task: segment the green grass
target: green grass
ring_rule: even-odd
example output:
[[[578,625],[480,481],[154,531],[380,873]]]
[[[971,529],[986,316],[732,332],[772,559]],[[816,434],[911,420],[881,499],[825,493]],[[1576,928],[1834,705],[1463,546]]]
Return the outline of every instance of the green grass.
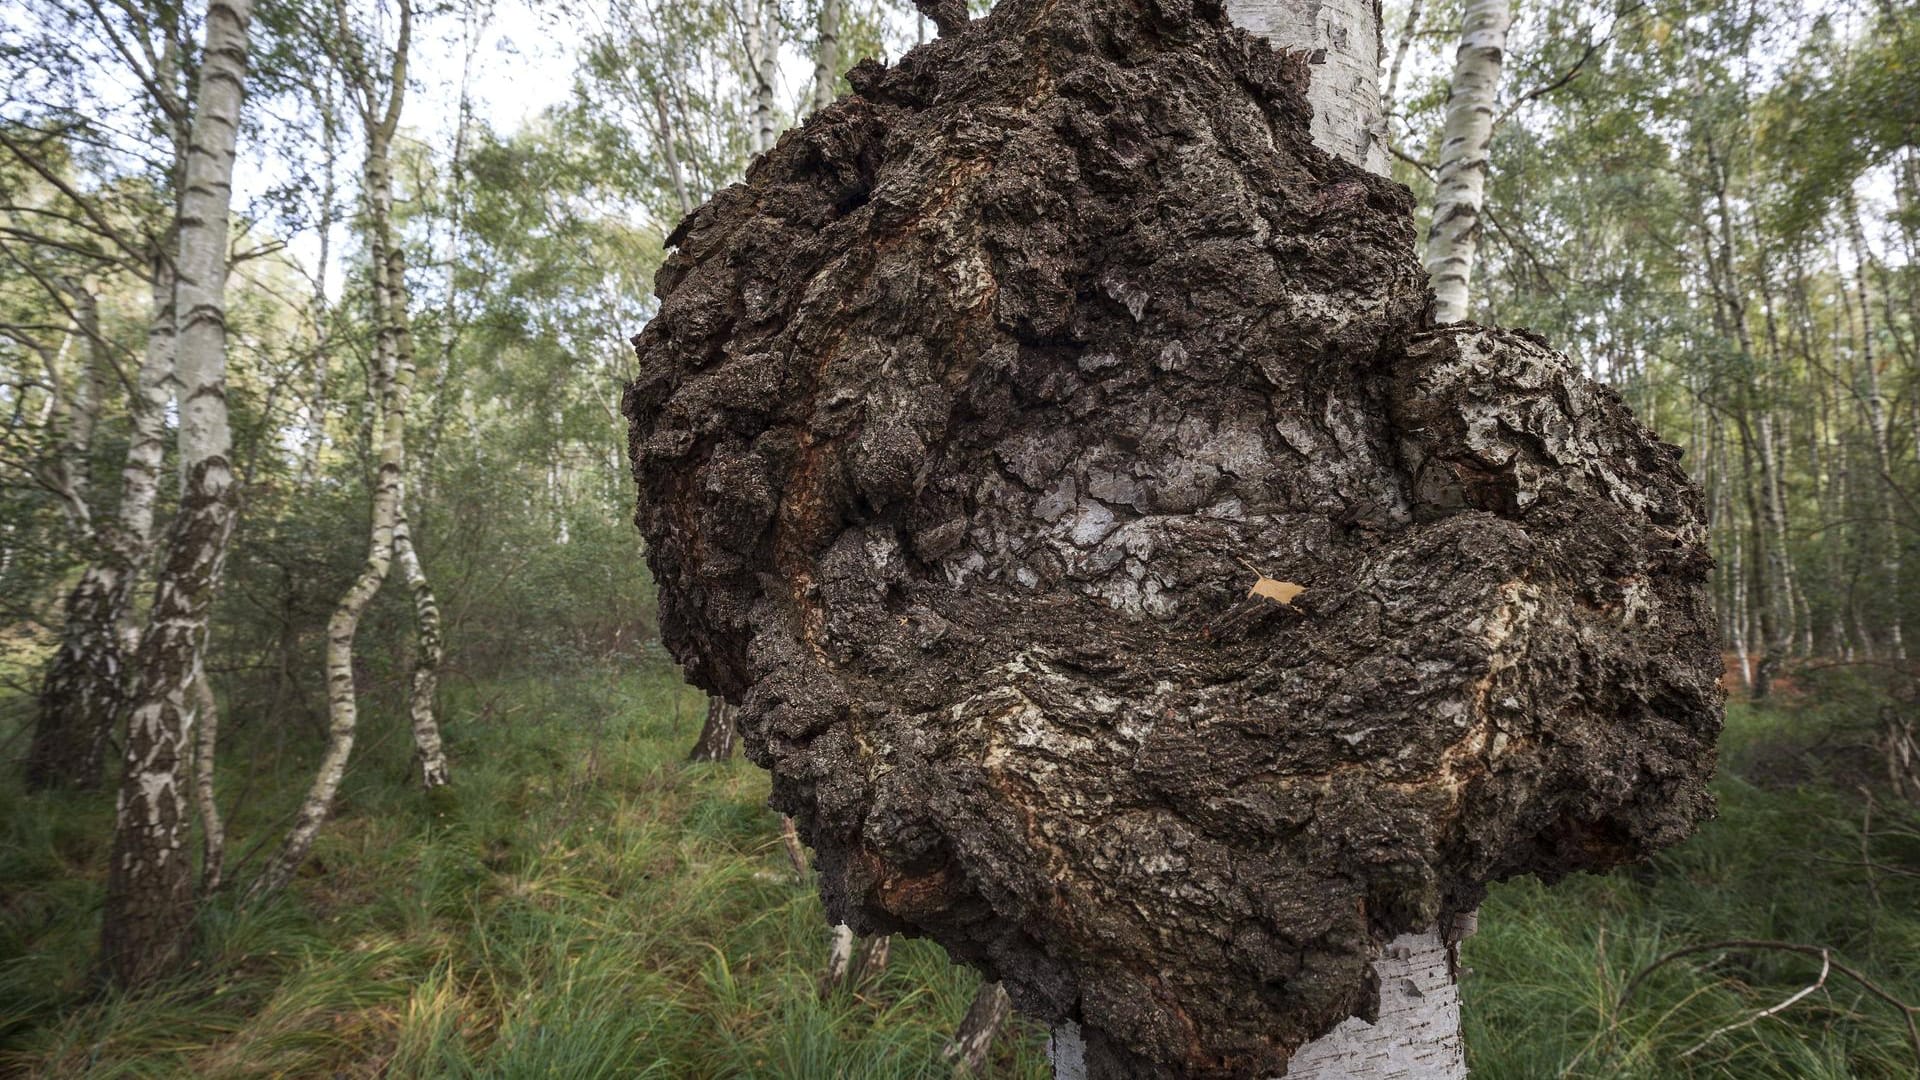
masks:
[[[456,787],[428,799],[407,782],[404,734],[374,726],[313,859],[288,895],[256,911],[219,901],[203,920],[196,970],[141,998],[92,994],[87,971],[97,929],[110,796],[23,797],[12,777],[0,792],[0,1075],[119,1077],[782,1077],[947,1077],[938,1052],[970,1001],[978,981],[928,942],[896,942],[885,975],[867,987],[821,999],[815,984],[825,965],[828,928],[811,887],[796,881],[781,845],[763,774],[748,764],[685,765],[705,702],[665,670],[642,676],[585,675],[491,685],[455,694],[447,713]],[[240,802],[233,856],[279,828],[292,799],[265,800],[254,792],[293,789],[311,761],[298,757],[229,768],[222,787]],[[1039,1032],[1022,1025],[997,1049],[996,1074],[1045,1076]]]
[[[786,864],[762,774],[748,764],[685,765],[704,702],[665,669],[645,674],[573,674],[455,688],[446,711],[457,786],[427,798],[408,781],[406,740],[389,703],[371,702],[360,755],[314,858],[286,896],[250,911],[221,898],[204,916],[194,970],[139,998],[93,992],[88,972],[97,926],[111,798],[79,795],[26,798],[9,775],[0,793],[0,1075],[119,1077],[946,1077],[938,1050],[970,1000],[976,981],[927,942],[896,942],[891,966],[875,985],[822,1000],[816,991],[828,934],[817,900]],[[1797,787],[1780,779],[1782,754],[1797,760],[1817,717],[1735,713],[1718,821],[1652,865],[1543,887],[1528,881],[1496,887],[1464,956],[1467,1036],[1477,1077],[1912,1077],[1915,1067],[1898,1014],[1840,978],[1778,1015],[1714,1036],[1814,981],[1819,960],[1747,949],[1693,956],[1662,968],[1623,1006],[1625,982],[1669,949],[1724,938],[1768,938],[1824,946],[1907,1002],[1920,998],[1920,827],[1882,805],[1869,844],[1874,860],[1909,874],[1862,868],[1862,796],[1817,775]],[[281,829],[311,762],[313,736],[235,726],[221,780],[234,820],[233,859]],[[1022,1023],[998,1044],[993,1076],[1045,1077],[1039,1030]]]

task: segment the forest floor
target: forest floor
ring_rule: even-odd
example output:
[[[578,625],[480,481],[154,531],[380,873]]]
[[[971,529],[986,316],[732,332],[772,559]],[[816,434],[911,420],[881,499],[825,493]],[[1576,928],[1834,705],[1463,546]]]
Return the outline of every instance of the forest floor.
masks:
[[[663,666],[647,674],[573,673],[456,687],[447,708],[456,787],[427,798],[408,782],[404,734],[397,720],[375,720],[317,853],[288,894],[251,911],[219,898],[205,916],[193,971],[138,999],[89,991],[112,798],[95,794],[27,798],[12,771],[0,784],[0,1076],[177,1077],[946,1077],[939,1052],[977,984],[929,942],[897,942],[885,975],[857,992],[818,995],[828,936],[818,902],[786,860],[763,774],[748,764],[686,765],[704,702]],[[1920,819],[1872,798],[1872,760],[1834,709],[1732,713],[1724,757],[1720,815],[1691,842],[1645,866],[1547,887],[1525,880],[1496,888],[1464,953],[1467,1032],[1476,1077],[1524,1080],[1547,1077],[1911,1078],[1917,1065],[1906,1016],[1839,972],[1841,962],[1896,999],[1920,1003]],[[292,796],[308,761],[240,724],[222,783],[235,820],[231,857],[243,882],[284,826]],[[1818,980],[1822,958],[1748,945],[1696,953],[1662,967],[1623,1002],[1631,978],[1670,950],[1728,939],[1762,939],[1831,948],[1835,965],[1821,986],[1774,1015],[1754,1018]],[[1017,1022],[996,1046],[991,1076],[1045,1077],[1040,1029]]]

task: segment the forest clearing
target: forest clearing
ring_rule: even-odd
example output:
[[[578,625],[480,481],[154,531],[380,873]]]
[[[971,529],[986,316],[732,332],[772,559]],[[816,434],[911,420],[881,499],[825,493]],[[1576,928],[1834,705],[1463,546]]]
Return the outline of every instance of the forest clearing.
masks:
[[[1909,652],[1920,586],[1920,11],[1907,1],[1520,4],[1511,0],[561,0],[12,0],[0,5],[0,1076],[64,1077],[1048,1077],[1052,1080],[1911,1077],[1920,1072],[1920,671]]]

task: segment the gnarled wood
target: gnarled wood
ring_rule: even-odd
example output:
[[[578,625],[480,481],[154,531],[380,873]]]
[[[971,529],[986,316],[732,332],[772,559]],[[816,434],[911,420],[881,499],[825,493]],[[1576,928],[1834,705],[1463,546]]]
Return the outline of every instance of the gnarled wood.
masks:
[[[1473,908],[1491,879],[1602,868],[1682,838],[1705,812],[1720,702],[1700,501],[1669,448],[1563,358],[1522,333],[1430,326],[1406,191],[1312,145],[1303,60],[1248,37],[1207,2],[1002,0],[993,12],[884,69],[865,63],[849,76],[857,92],[818,114],[678,228],[624,408],[665,639],[698,684],[737,701],[743,742],[816,852],[828,913],[859,933],[923,933],[1005,985],[1016,1006],[1051,1024],[1075,1024],[1099,1075],[1273,1076],[1303,1044],[1381,1006],[1374,967],[1395,940]],[[1247,593],[1260,575],[1306,586],[1287,606]]]

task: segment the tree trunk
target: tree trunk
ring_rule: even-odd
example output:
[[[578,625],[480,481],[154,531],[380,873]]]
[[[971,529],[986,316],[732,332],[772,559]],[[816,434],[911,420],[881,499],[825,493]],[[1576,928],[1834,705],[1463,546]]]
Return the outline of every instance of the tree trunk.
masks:
[[[216,801],[215,774],[219,721],[216,700],[205,671],[194,683],[194,701],[199,714],[194,754],[194,796],[196,811],[201,821],[203,854],[200,893],[205,896],[217,891],[223,880],[225,844],[225,829]]]
[[[812,110],[817,111],[831,104],[835,98],[840,66],[839,40],[843,0],[821,0],[819,9],[812,93]]]
[[[1901,551],[1904,539],[1896,506],[1897,493],[1889,431],[1888,410],[1875,353],[1868,287],[1868,275],[1871,258],[1861,227],[1857,208],[1849,196],[1846,207],[1846,226],[1856,259],[1856,277],[1861,324],[1861,371],[1864,382],[1864,404],[1876,469],[1876,507],[1881,523],[1881,562],[1885,578],[1884,595],[1893,601],[1880,606],[1886,621],[1885,632],[1891,657],[1903,662],[1906,658],[1899,600],[1903,573]]]
[[[995,1040],[1011,1014],[1011,1000],[1000,982],[983,981],[955,1033],[943,1049],[942,1057],[964,1073],[978,1074],[983,1072]]]
[[[1510,19],[1509,0],[1470,0],[1464,12],[1462,33],[1449,93],[1425,263],[1435,294],[1435,321],[1442,324],[1464,321],[1468,316],[1470,285],[1487,175],[1494,106]]]
[[[412,542],[408,520],[403,512],[396,521],[393,536],[395,552],[414,602],[416,629],[416,646],[409,690],[408,709],[415,746],[415,761],[424,790],[430,790],[451,783],[450,767],[445,754],[436,713],[439,668],[444,654],[440,609]]]
[[[392,231],[393,200],[390,149],[404,104],[411,33],[411,1],[399,4],[398,40],[383,85],[375,85],[363,50],[348,63],[368,143],[363,168],[373,322],[377,332],[373,395],[380,408],[376,472],[373,481],[371,526],[366,558],[361,571],[328,619],[326,651],[329,718],[326,748],[287,838],[248,891],[249,900],[264,896],[288,885],[331,813],[333,800],[344,777],[357,733],[357,690],[354,671],[354,649],[360,618],[390,573],[406,472],[405,443],[407,411],[416,372],[404,283],[406,258]],[[338,17],[343,41],[358,42],[341,6]]]
[[[742,743],[814,847],[828,913],[855,933],[922,933],[1005,985],[1016,1005],[1048,1023],[1080,1025],[1091,1061],[1110,1075],[1270,1075],[1376,1002],[1396,1045],[1446,1056],[1454,1035],[1392,1027],[1427,1005],[1375,975],[1376,960],[1445,966],[1438,936],[1409,950],[1401,941],[1473,906],[1493,875],[1599,867],[1681,837],[1705,810],[1718,703],[1703,513],[1685,473],[1620,403],[1530,336],[1475,328],[1431,330],[1406,191],[1312,146],[1304,57],[1251,46],[1208,6],[1006,0],[916,52],[913,63],[853,70],[854,95],[798,130],[678,229],[623,408],[664,639],[696,684],[739,702]],[[1649,753],[1674,768],[1657,782],[1632,763]]]
[[[731,759],[736,748],[735,708],[718,695],[710,695],[708,702],[708,708],[701,732],[687,759],[694,762],[719,762]]]
[[[1379,98],[1380,32],[1378,0],[1226,0],[1227,13],[1234,24],[1256,35],[1266,36],[1275,46],[1307,53],[1313,66],[1307,96],[1313,112],[1311,131],[1314,145],[1378,175],[1387,175],[1388,161]]]
[[[753,122],[753,152],[757,154],[765,152],[773,147],[777,134],[774,117],[774,87],[778,61],[777,26],[767,0],[746,0],[745,27],[745,57],[751,94]]]
[[[89,788],[99,785],[114,729],[126,709],[128,663],[137,638],[125,629],[132,601],[153,547],[154,507],[165,450],[166,416],[174,370],[176,329],[173,253],[156,252],[152,272],[152,307],[146,346],[128,402],[130,430],[115,521],[102,524],[94,538],[95,557],[67,598],[61,643],[44,678],[25,772],[30,790],[67,786]]]
[[[139,680],[131,701],[112,855],[102,921],[102,962],[109,976],[121,986],[139,986],[173,967],[184,953],[195,908],[190,861],[184,849],[189,820],[187,764],[196,710],[189,690],[202,675],[208,623],[232,528],[235,495],[225,391],[227,242],[236,137],[244,91],[251,0],[213,0],[207,12],[205,44],[179,216],[178,440],[185,486],[136,662]]]

